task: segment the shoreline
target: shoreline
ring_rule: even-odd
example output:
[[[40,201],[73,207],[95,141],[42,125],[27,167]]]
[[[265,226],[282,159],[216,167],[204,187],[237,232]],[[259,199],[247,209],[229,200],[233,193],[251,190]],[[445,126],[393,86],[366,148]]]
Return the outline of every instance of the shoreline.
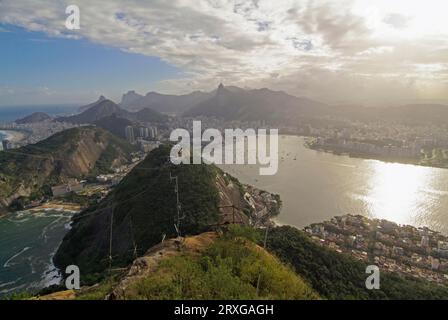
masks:
[[[347,156],[351,158],[380,161],[387,163],[395,163],[407,165],[411,165],[425,167],[441,169],[448,169],[448,166],[435,165],[422,163],[421,160],[404,158],[388,157],[386,156],[382,157],[378,156],[376,157],[369,154],[358,153],[350,152],[342,150],[335,150],[330,148],[320,147],[316,147],[312,146],[305,142],[304,146],[308,149],[320,152],[331,154],[338,156]],[[300,137],[307,138],[306,136],[298,136]]]
[[[16,130],[4,130],[0,129],[0,133],[6,137],[1,140],[8,140],[13,143],[17,143],[25,139],[25,135],[23,132]]]
[[[15,211],[0,211],[0,219],[10,214],[14,214],[22,212],[26,212],[30,214],[37,213],[41,211],[55,211],[75,214],[81,212],[83,208],[80,204],[67,202],[53,201],[48,201],[50,202],[40,204],[37,206]]]
[[[406,165],[410,165],[424,167],[439,169],[448,169],[448,167],[421,163],[421,162],[410,160],[405,160],[397,158],[379,157],[373,157],[369,155],[360,154],[356,153],[340,152],[342,153],[336,151],[322,148],[316,148],[305,146],[311,150],[313,150],[326,153],[331,154],[338,156],[347,156],[351,158],[369,160],[380,161],[386,163],[393,163]]]

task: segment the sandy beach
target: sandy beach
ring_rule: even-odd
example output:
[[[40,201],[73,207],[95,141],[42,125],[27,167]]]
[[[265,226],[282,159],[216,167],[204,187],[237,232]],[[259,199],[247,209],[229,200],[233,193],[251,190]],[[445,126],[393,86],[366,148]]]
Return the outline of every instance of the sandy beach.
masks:
[[[75,203],[71,203],[60,201],[50,201],[39,206],[29,209],[30,212],[36,212],[44,210],[67,211],[70,212],[78,212],[82,209],[81,205]]]
[[[0,130],[0,134],[4,135],[5,137],[4,139],[11,141],[9,142],[15,143],[19,142],[25,138],[25,134],[19,131],[9,130]]]

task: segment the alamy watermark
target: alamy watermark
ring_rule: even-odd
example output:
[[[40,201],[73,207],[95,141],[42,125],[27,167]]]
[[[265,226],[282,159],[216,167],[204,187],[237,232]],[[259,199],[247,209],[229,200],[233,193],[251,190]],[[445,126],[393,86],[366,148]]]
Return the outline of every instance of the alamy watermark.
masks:
[[[366,274],[370,274],[367,278],[365,282],[365,284],[366,288],[370,290],[375,289],[377,290],[380,289],[380,270],[378,266],[374,265],[368,265],[366,268]]]
[[[68,275],[65,281],[65,285],[68,290],[79,290],[80,288],[80,271],[78,266],[74,265],[70,265],[66,267],[65,273]]]
[[[66,9],[65,13],[69,15],[66,19],[65,23],[65,27],[69,30],[79,30],[80,28],[80,10],[78,6],[76,5],[70,5],[66,7]]]
[[[185,129],[176,129],[171,132],[170,137],[170,141],[178,143],[172,147],[170,155],[171,162],[174,164],[200,164],[203,162],[209,164],[260,164],[259,175],[273,175],[277,173],[278,169],[278,129],[269,129],[269,135],[266,129],[247,129],[243,131],[242,129],[224,129],[224,142],[222,132],[217,129],[209,128],[202,132],[202,126],[201,121],[193,121],[193,136],[191,140],[189,131]],[[203,142],[209,143],[203,148]]]

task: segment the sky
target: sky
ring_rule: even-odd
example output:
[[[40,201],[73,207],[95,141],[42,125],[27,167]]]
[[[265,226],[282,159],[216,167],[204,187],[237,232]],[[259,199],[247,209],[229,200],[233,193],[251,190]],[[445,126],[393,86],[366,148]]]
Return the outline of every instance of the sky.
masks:
[[[255,88],[267,87],[333,104],[352,104],[385,106],[413,102],[448,103],[448,1],[444,0],[173,0],[107,0],[99,1],[77,0],[0,0],[0,105],[91,102],[101,94],[119,101],[122,94],[129,90],[135,90],[142,94],[152,90],[164,93],[185,93],[195,90],[212,90],[221,82],[227,85]],[[80,8],[80,30],[69,30],[65,28],[66,7],[74,4]]]

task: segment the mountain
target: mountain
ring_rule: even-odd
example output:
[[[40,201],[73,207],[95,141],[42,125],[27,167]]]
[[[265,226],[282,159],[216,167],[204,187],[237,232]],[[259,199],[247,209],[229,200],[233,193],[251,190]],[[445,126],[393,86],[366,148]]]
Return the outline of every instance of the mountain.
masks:
[[[223,229],[221,233],[213,232],[206,232],[198,235],[185,237],[181,242],[177,239],[168,239],[150,248],[143,256],[138,258],[121,274],[112,278],[108,277],[95,285],[90,287],[84,287],[76,291],[61,291],[39,297],[44,300],[52,299],[111,300],[173,300],[181,299],[185,300],[210,299],[230,300],[239,299],[262,299],[266,300],[281,299],[313,300],[319,299],[319,295],[301,277],[271,254],[255,243],[253,239],[244,238],[246,229],[235,226]],[[256,290],[258,282],[260,290]]]
[[[123,94],[120,106],[127,109],[133,109],[132,105],[139,105],[138,100],[139,100],[145,97],[144,96],[139,94],[132,90],[124,94]]]
[[[127,126],[131,126],[135,123],[127,119],[118,117],[115,113],[110,116],[104,117],[94,122],[95,125],[109,131],[115,135],[119,137],[124,139],[126,138],[125,133],[125,129]]]
[[[261,89],[248,90],[233,86],[224,87],[221,83],[217,90],[207,93],[198,91],[185,95],[165,95],[154,92],[150,92],[144,97],[131,90],[123,96],[120,106],[102,97],[96,102],[90,105],[80,114],[68,117],[57,118],[56,120],[77,123],[92,123],[102,118],[113,115],[133,121],[154,122],[163,122],[168,118],[159,112],[182,114],[187,117],[204,116],[222,118],[226,120],[264,120],[283,123],[288,122],[293,123],[303,117],[320,117],[334,111],[325,104],[305,98],[299,98],[280,91],[273,91],[265,88]],[[128,110],[139,110],[132,113]]]
[[[289,95],[281,91],[273,91],[265,88],[261,89],[247,90],[239,88],[228,88],[221,84],[212,97],[200,103],[183,114],[188,117],[205,116],[221,118],[227,120],[242,120],[246,121],[257,120],[267,120],[273,122],[289,122],[294,121],[302,117],[310,117],[326,113],[324,112],[330,108],[326,105],[306,98],[300,98]]]
[[[80,112],[83,112],[101,102],[105,100],[108,100],[102,95],[101,95],[98,100],[94,102],[87,105],[82,106],[78,108],[79,113]]]
[[[146,108],[141,110],[134,113],[129,112],[125,112],[119,116],[115,113],[109,116],[103,117],[95,121],[93,124],[107,130],[111,132],[117,136],[122,138],[126,138],[125,133],[125,127],[130,126],[136,125],[140,122],[161,123],[165,122],[168,118],[168,117],[150,109]]]
[[[53,119],[52,118],[52,117],[47,114],[43,112],[35,112],[23,118],[16,120],[15,119],[15,123],[20,124],[26,124],[40,122]]]
[[[145,108],[133,113],[129,113],[128,116],[129,118],[144,122],[157,122],[162,123],[168,120],[168,116],[165,115],[153,110],[149,108]]]
[[[168,240],[176,235],[175,224],[177,220],[175,184],[169,176],[178,177],[179,189],[179,199],[182,211],[180,229],[183,235],[193,235],[209,230],[222,219],[218,206],[229,205],[228,198],[243,203],[243,196],[239,188],[235,187],[236,181],[232,180],[214,165],[173,165],[169,160],[170,146],[162,145],[150,153],[143,162],[137,165],[103,201],[74,216],[71,229],[65,237],[54,258],[55,265],[64,269],[68,264],[75,264],[92,279],[100,277],[109,265],[109,253],[112,249],[113,266],[126,266],[134,260],[135,254],[142,255],[150,248],[159,243],[165,236]],[[242,209],[235,212],[236,217],[243,221],[248,219],[244,211],[245,205],[237,205]]]
[[[418,104],[393,107],[366,107],[354,105],[337,105],[331,106],[303,97],[292,96],[282,91],[274,91],[266,88],[258,89],[244,89],[234,86],[225,86],[221,84],[216,90],[209,92],[196,91],[186,95],[165,95],[154,92],[150,92],[144,96],[137,94],[134,90],[124,94],[117,114],[121,117],[131,120],[141,120],[141,116],[131,112],[127,114],[128,110],[140,110],[147,108],[160,113],[173,113],[189,117],[205,116],[221,118],[227,120],[237,120],[254,121],[263,120],[277,124],[289,124],[296,125],[303,120],[317,122],[331,118],[344,118],[349,120],[370,122],[375,121],[386,121],[414,125],[448,125],[448,106],[435,104]],[[151,119],[166,120],[146,110]],[[96,106],[102,99],[97,102],[88,106]]]
[[[168,95],[155,92],[150,92],[143,96],[137,94],[133,91],[130,91],[123,95],[120,105],[124,109],[133,111],[148,108],[163,113],[168,113],[181,114],[190,108],[209,98],[213,94],[204,92],[198,91],[183,95]]]
[[[350,105],[331,106],[303,97],[296,97],[281,91],[273,91],[268,88],[247,90],[236,87],[228,87],[220,84],[217,90],[213,91],[211,97],[184,112],[184,116],[190,117],[205,116],[221,118],[227,120],[265,120],[272,123],[291,124],[298,124],[301,120],[316,121],[330,118],[343,118],[355,121],[373,122],[378,121],[392,122],[413,125],[448,125],[448,106],[433,104],[419,104],[394,107],[366,107]]]
[[[65,290],[40,297],[40,299],[127,300],[186,300],[217,299],[221,300],[274,299],[311,300],[315,299],[342,300],[446,300],[448,296],[448,288],[435,282],[418,279],[395,272],[381,271],[380,288],[375,290],[366,290],[367,266],[372,263],[359,260],[346,253],[341,253],[317,243],[308,233],[291,226],[272,227],[267,231],[244,226],[231,225],[220,228],[219,232],[206,232],[180,239],[170,238],[160,241],[130,263],[122,272],[100,278],[93,286],[85,286],[76,291],[66,291],[64,285],[51,290]],[[97,229],[89,226],[83,231],[94,233]],[[92,275],[84,273],[84,278],[95,279]],[[109,222],[107,217],[103,217],[105,226]],[[97,240],[91,244],[99,249]],[[112,247],[119,245],[115,240]],[[124,232],[122,228],[116,232]],[[256,290],[258,282],[260,290]],[[266,242],[266,248],[261,247]]]
[[[48,138],[33,145],[29,145],[16,149],[0,152],[0,211],[3,211],[17,199],[35,199],[50,194],[50,187],[73,178],[83,178],[93,174],[108,172],[112,167],[121,165],[128,161],[134,148],[125,141],[100,128],[94,127],[79,127],[60,132]]]
[[[114,114],[121,117],[127,117],[128,112],[122,109],[116,104],[112,100],[104,99],[93,104],[87,109],[81,113],[76,115],[56,118],[56,121],[73,123],[80,124],[94,123],[96,121],[102,118],[110,116]]]
[[[110,100],[106,99],[100,100],[95,103],[91,104],[89,108],[79,114],[70,116],[55,118],[56,121],[73,123],[78,124],[92,124],[104,118],[110,117],[114,115],[118,118],[126,119],[131,121],[148,122],[162,122],[167,121],[168,117],[148,108],[145,108],[137,112],[130,112],[119,107],[117,104]]]

